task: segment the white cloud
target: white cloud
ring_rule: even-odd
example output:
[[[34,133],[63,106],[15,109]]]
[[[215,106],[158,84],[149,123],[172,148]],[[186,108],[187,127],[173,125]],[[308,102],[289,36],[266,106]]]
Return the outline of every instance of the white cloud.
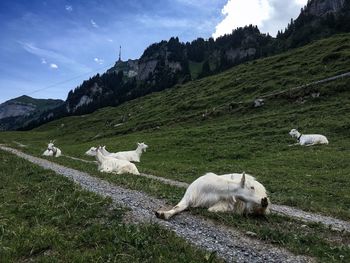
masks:
[[[296,3],[297,4],[301,6],[305,6],[306,5],[308,0],[294,0]]]
[[[104,62],[104,60],[99,58],[94,58],[94,61],[98,64],[102,65]]]
[[[70,5],[66,5],[65,7],[66,11],[71,12],[73,11],[73,7]]]
[[[86,72],[91,71],[91,68],[79,63],[78,62],[59,53],[54,51],[41,48],[40,48],[35,45],[30,43],[23,42],[17,41],[21,45],[23,49],[29,53],[34,55],[40,58],[40,59],[45,58],[45,63],[48,60],[54,61],[59,63],[71,69],[77,70],[82,72]]]
[[[262,26],[265,21],[270,18],[272,11],[271,5],[268,0],[228,0],[228,1],[222,10],[222,13],[225,17],[216,27],[215,33],[213,35],[214,38],[227,34],[231,33],[236,28],[251,24],[259,26]]]
[[[112,39],[108,38],[107,37],[107,41],[113,43],[114,41]]]
[[[47,62],[45,58],[42,58],[41,61],[42,64],[47,64]]]
[[[92,19],[91,18],[90,22],[93,27],[98,28],[99,28],[98,24]]]
[[[238,27],[242,27],[250,24],[257,25],[262,32],[266,33],[270,33],[270,35],[276,35],[277,31],[285,28],[292,17],[295,18],[300,12],[300,8],[306,5],[307,0],[291,0],[287,1],[275,0],[228,0],[222,11],[224,18],[216,27],[213,37],[216,38],[225,34],[228,34]]]
[[[50,66],[50,68],[54,69],[58,69],[58,68],[57,64],[51,63]]]

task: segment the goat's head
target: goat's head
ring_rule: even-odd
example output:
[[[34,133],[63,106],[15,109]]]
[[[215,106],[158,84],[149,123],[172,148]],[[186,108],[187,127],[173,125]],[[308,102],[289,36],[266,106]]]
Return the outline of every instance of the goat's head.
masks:
[[[244,171],[240,183],[240,187],[236,196],[236,198],[244,202],[246,206],[244,213],[254,215],[264,215],[269,213],[269,205],[270,203],[265,190],[264,186],[255,180],[247,180]]]
[[[49,144],[48,142],[48,147],[47,148],[48,150],[52,150],[54,146],[54,141],[50,140]]]
[[[96,147],[92,147],[87,151],[85,153],[86,155],[91,156],[95,156],[97,152],[97,148]]]
[[[146,152],[147,147],[148,149],[148,144],[147,146],[144,142],[140,143],[137,143],[137,145],[140,149],[141,148],[142,151]]]
[[[290,136],[293,137],[298,137],[299,135],[299,133],[297,129],[292,129],[289,133]]]
[[[104,148],[100,145],[98,146],[97,146],[96,150],[96,154],[99,153],[103,155],[102,152],[102,148]]]

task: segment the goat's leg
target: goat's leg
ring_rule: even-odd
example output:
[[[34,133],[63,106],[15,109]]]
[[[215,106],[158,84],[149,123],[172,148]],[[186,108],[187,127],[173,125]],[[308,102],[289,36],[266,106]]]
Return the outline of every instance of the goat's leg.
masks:
[[[309,147],[310,146],[316,145],[318,143],[313,143],[311,144],[306,144],[305,146]]]
[[[296,143],[288,145],[289,147],[294,146],[300,145],[300,143]]]
[[[234,196],[232,196],[227,199],[228,200],[222,200],[218,202],[212,206],[208,208],[208,211],[211,212],[224,212],[233,211],[235,206],[236,200]]]
[[[232,210],[232,207],[231,207],[229,202],[221,201],[212,206],[208,208],[208,211],[211,212],[227,212]]]
[[[187,209],[188,207],[188,205],[186,201],[181,200],[179,203],[170,210],[168,211],[162,211],[160,210],[155,212],[156,217],[159,218],[166,220],[170,219],[170,218],[176,214],[177,214]]]

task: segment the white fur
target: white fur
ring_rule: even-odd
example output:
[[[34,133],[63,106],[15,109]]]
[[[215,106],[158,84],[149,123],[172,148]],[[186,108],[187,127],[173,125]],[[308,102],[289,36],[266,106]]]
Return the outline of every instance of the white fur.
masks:
[[[229,211],[240,214],[269,214],[268,204],[269,205],[265,188],[250,175],[240,174],[229,174],[220,176],[213,173],[208,173],[197,179],[189,185],[181,201],[169,211],[157,211],[156,216],[164,219],[168,219],[177,214],[190,207],[201,207],[208,208],[208,211],[213,212],[229,212]]]
[[[45,156],[49,156],[60,157],[62,153],[60,149],[54,146],[54,145],[53,141],[49,141],[51,142],[49,143],[47,148],[44,152],[43,155]]]
[[[86,155],[91,156],[96,156],[97,150],[97,148],[96,147],[92,147],[87,151],[85,153]]]
[[[327,144],[329,143],[327,138],[323,135],[317,134],[308,134],[306,135],[302,134],[295,129],[292,129],[289,133],[291,137],[298,139],[298,143],[295,145],[310,146],[318,144]]]
[[[146,153],[146,150],[148,147],[149,146],[143,143],[137,143],[137,147],[136,150],[132,151],[123,151],[115,153],[111,153],[106,150],[105,145],[102,149],[102,153],[106,156],[112,157],[115,158],[122,160],[126,160],[132,162],[140,162],[141,155],[144,150]]]
[[[102,147],[98,147],[97,150],[96,154],[96,158],[98,162],[98,170],[102,172],[113,173],[120,174],[129,173],[133,174],[138,175],[140,174],[135,164],[125,160],[122,160],[107,156],[104,156],[101,151]]]
[[[48,149],[46,149],[42,155],[45,156],[53,156],[53,151]]]

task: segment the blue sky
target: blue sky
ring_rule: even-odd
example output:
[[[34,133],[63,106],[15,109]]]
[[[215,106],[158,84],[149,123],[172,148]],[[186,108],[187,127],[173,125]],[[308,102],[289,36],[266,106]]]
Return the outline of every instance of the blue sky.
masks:
[[[263,32],[270,32],[273,36],[278,29],[285,27],[291,17],[295,18],[306,0],[152,0],[45,0],[0,0],[0,25],[1,29],[0,48],[0,102],[25,94],[40,98],[56,98],[65,99],[69,90],[73,89],[83,81],[98,72],[102,73],[117,60],[119,45],[122,45],[122,59],[138,58],[146,47],[155,42],[175,36],[179,37],[181,41],[190,41],[198,37],[215,37],[231,31],[238,26],[250,23],[257,24]]]

